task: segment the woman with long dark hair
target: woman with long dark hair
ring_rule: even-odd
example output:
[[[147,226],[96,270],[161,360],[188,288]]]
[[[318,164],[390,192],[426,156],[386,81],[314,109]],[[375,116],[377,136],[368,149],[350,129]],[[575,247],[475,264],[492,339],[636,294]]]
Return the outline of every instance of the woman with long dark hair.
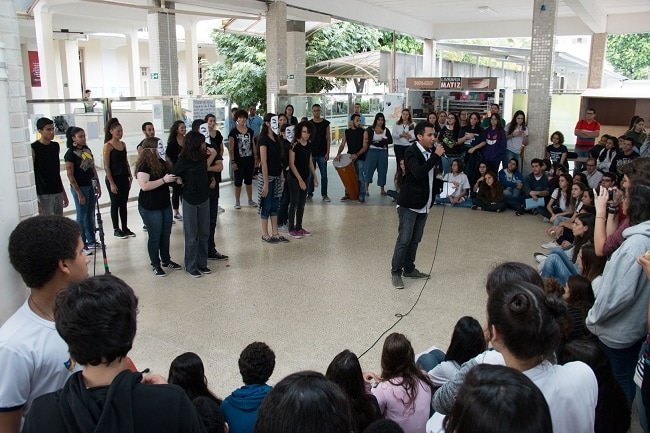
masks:
[[[369,424],[382,417],[376,398],[367,392],[361,367],[357,355],[346,349],[335,356],[329,365],[326,372],[326,377],[338,385],[346,395],[350,403],[354,433],[362,433]]]
[[[383,113],[376,113],[372,126],[368,128],[364,134],[364,148],[367,144],[366,160],[364,165],[366,184],[366,191],[368,191],[369,185],[372,181],[375,171],[377,171],[377,184],[380,188],[381,196],[387,195],[385,189],[388,166],[388,145],[393,142],[392,135],[385,123],[385,118]]]
[[[420,433],[424,431],[429,415],[433,385],[428,375],[415,365],[414,352],[410,342],[403,334],[393,333],[385,339],[381,357],[382,372],[379,384],[371,391],[376,398],[383,416],[396,422],[401,426],[405,433]]]
[[[158,152],[159,139],[155,137],[143,139],[140,153],[136,165],[136,178],[140,187],[140,191],[138,199],[138,210],[147,228],[148,239],[147,246],[149,256],[154,275],[161,277],[167,276],[162,267],[170,269],[181,269],[180,265],[172,261],[170,255],[170,240],[172,221],[172,213],[169,195],[169,184],[176,183],[176,176],[171,173],[171,166],[168,161],[162,160]]]
[[[171,125],[166,148],[165,153],[167,157],[171,162],[173,169],[178,161],[181,152],[185,143],[186,127],[185,123],[181,120],[177,120]],[[182,216],[179,211],[181,202],[183,198],[183,185],[176,183],[172,183],[172,206],[175,219],[182,221]]]
[[[414,128],[414,124],[412,120],[411,113],[409,109],[406,108],[402,110],[401,115],[395,126],[393,128],[392,135],[394,138],[394,149],[396,160],[396,170],[399,170],[400,163],[404,158],[404,151],[415,141]]]
[[[262,175],[258,177],[258,182],[259,210],[261,218],[262,236],[262,241],[271,243],[284,242],[289,242],[284,236],[279,235],[278,228],[278,214],[282,192],[281,178],[282,172],[281,149],[281,138],[271,129],[271,120],[275,115],[272,113],[267,113],[264,117],[261,132],[258,140],[260,160]],[[271,223],[271,233],[270,235],[268,226],[269,218]]]
[[[484,174],[484,180],[480,185],[476,196],[473,201],[472,209],[499,213],[506,209],[507,206],[504,198],[503,187],[494,173],[489,171]]]
[[[294,238],[299,239],[305,236],[309,236],[312,234],[304,228],[302,223],[307,193],[307,180],[310,173],[314,180],[314,187],[318,187],[318,181],[312,160],[310,136],[311,136],[311,129],[309,123],[305,121],[299,123],[295,128],[295,135],[293,144],[289,152],[289,166],[290,168],[288,177],[290,197],[288,224],[289,222],[289,235]]]
[[[499,165],[504,159],[506,154],[507,142],[506,134],[501,121],[499,114],[493,113],[490,117],[489,127],[485,131],[485,135],[486,145],[483,149],[483,153],[484,159],[490,171],[497,173],[499,170]]]
[[[183,224],[185,243],[185,269],[188,274],[195,278],[212,272],[207,266],[209,227],[209,183],[208,168],[217,156],[216,151],[206,145],[204,136],[197,132],[192,131],[185,136],[185,143],[174,168],[174,174],[181,178],[184,186],[183,211]]]
[[[118,119],[113,118],[108,121],[105,130],[105,143],[103,149],[103,162],[106,175],[106,183],[109,194],[111,205],[111,218],[114,230],[114,236],[120,238],[135,237],[135,234],[128,228],[127,221],[127,204],[131,185],[133,178],[130,166],[128,162],[127,155],[126,144],[122,141],[123,129]]]
[[[512,120],[506,127],[506,135],[507,141],[506,152],[503,161],[503,168],[506,168],[510,159],[515,159],[520,166],[521,160],[521,152],[528,143],[528,129],[526,123],[525,113],[521,110],[517,110],[514,114]]]
[[[191,401],[198,397],[206,397],[218,404],[222,404],[222,400],[217,397],[208,387],[208,382],[204,370],[204,366],[202,360],[196,353],[190,352],[185,352],[174,359],[170,365],[168,377],[168,383],[181,387],[186,393]]]
[[[284,114],[286,115],[287,119],[289,125],[296,125],[298,124],[298,120],[294,115],[294,106],[290,104],[288,104],[285,109]]]
[[[440,144],[442,144],[445,149],[445,155],[442,159],[444,173],[449,173],[451,170],[451,162],[455,159],[462,158],[464,153],[464,146],[459,141],[460,126],[457,117],[454,113],[449,113],[446,117],[446,122],[439,132],[438,137],[437,137]]]
[[[81,228],[82,239],[84,243],[84,254],[90,255],[96,247],[94,215],[96,199],[102,196],[100,183],[96,181],[97,192],[93,186],[93,180],[98,180],[96,168],[93,155],[90,149],[86,144],[86,134],[82,128],[71,127],[66,132],[68,149],[64,156],[66,170],[76,208],[76,220]]]

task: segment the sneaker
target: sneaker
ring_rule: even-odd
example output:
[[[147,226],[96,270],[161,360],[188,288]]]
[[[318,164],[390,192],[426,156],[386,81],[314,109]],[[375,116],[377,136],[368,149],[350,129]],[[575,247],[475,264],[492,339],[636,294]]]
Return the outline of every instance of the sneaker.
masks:
[[[210,268],[206,267],[199,267],[198,270],[203,274],[211,274],[212,272]]]
[[[547,255],[542,253],[536,252],[533,255],[537,263],[540,264],[547,258]]]
[[[340,201],[345,201],[350,200],[350,197],[348,195],[344,195],[346,196],[341,197]]]
[[[303,228],[303,229],[300,230],[301,235],[304,236],[310,236],[312,235],[311,232],[308,231]]]
[[[154,266],[153,269],[153,275],[159,277],[166,277],[167,275],[164,271],[161,266]]]
[[[358,202],[361,203],[365,203],[365,198],[359,198]]]
[[[306,201],[311,202],[313,198],[313,194],[308,194],[306,198]]]
[[[174,214],[174,219],[179,220],[177,221],[182,221],[183,219],[182,215],[180,214],[176,214],[175,216]]]
[[[278,226],[278,230],[279,232],[288,233],[289,231],[288,225],[286,224]]]
[[[402,278],[399,274],[392,274],[392,284],[395,289],[404,289],[404,284]]]
[[[223,261],[228,260],[229,256],[219,253],[221,252],[215,251],[213,252],[209,252],[208,255],[208,259],[211,260]]]
[[[169,262],[165,263],[161,263],[161,266],[164,267],[175,270],[181,270],[182,268],[182,266],[177,263],[170,260]]]
[[[115,229],[114,232],[114,236],[121,239],[125,239],[129,236],[123,232],[119,229]]]
[[[203,274],[198,270],[193,270],[195,271],[189,271],[187,272],[190,276],[194,278],[198,278],[202,277]]]
[[[142,230],[146,232],[148,231],[148,229],[146,225],[143,225]]]
[[[322,198],[323,201],[326,202],[331,202],[331,199],[326,195],[325,194]]]
[[[84,247],[82,251],[82,254],[86,256],[89,256],[93,254],[93,252],[90,248],[86,247]]]
[[[542,244],[541,247],[545,249],[552,249],[560,246],[554,241],[549,241],[549,242]]]
[[[275,237],[269,236],[263,236],[262,235],[261,240],[268,243],[277,243],[278,241]]]
[[[258,206],[257,203],[252,200],[249,200],[248,203],[248,205],[252,207],[256,207]]]
[[[95,243],[88,244],[86,247],[87,249],[92,250],[100,249],[101,247],[100,243],[95,242]]]
[[[426,279],[430,277],[430,275],[425,273],[421,272],[415,268],[412,271],[408,272],[404,271],[403,276],[407,278]]]
[[[123,230],[124,235],[126,235],[128,237],[136,237],[136,234],[131,231],[131,230],[127,228],[128,229]]]
[[[285,243],[290,242],[287,238],[281,235],[277,235],[272,237],[274,238],[272,239],[276,239],[277,242]]]
[[[225,211],[225,209],[223,207],[219,206],[218,207],[218,213],[224,213]]]
[[[301,231],[293,230],[288,232],[289,236],[290,236],[296,239],[300,239],[303,238]]]
[[[234,206],[235,209],[241,209],[241,207],[240,202],[236,202]]]

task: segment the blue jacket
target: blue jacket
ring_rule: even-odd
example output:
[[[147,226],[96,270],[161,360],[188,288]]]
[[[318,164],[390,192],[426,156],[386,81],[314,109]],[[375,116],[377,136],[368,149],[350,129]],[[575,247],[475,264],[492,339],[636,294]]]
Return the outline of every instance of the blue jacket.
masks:
[[[506,174],[507,170],[505,167],[504,169],[500,170],[498,174],[499,180],[504,189],[509,188],[516,188],[518,182],[523,183],[523,177],[521,173],[517,169],[513,174],[512,179],[514,180],[509,181]]]
[[[230,433],[253,433],[258,411],[263,399],[272,388],[265,384],[261,385],[257,384],[246,385],[236,390],[222,402],[221,408],[226,421],[229,425]]]

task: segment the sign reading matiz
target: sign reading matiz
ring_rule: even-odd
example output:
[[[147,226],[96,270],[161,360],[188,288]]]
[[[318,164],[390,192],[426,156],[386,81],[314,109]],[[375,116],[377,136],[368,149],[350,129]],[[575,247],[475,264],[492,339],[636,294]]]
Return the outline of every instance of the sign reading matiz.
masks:
[[[456,90],[468,90],[491,91],[497,89],[497,78],[493,77],[412,77],[406,79],[406,87],[410,89],[431,90],[445,89]]]

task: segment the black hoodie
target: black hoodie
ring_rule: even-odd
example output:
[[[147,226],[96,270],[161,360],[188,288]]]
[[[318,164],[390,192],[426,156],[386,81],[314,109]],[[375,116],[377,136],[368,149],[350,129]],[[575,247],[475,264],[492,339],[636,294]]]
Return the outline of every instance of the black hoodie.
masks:
[[[43,432],[54,433],[140,433],[146,432],[159,433],[201,433],[202,429],[196,411],[183,390],[174,385],[146,385],[141,383],[142,375],[125,370],[116,376],[110,386],[86,388],[81,371],[72,375],[61,390],[42,396],[35,400],[25,420],[23,433]]]

